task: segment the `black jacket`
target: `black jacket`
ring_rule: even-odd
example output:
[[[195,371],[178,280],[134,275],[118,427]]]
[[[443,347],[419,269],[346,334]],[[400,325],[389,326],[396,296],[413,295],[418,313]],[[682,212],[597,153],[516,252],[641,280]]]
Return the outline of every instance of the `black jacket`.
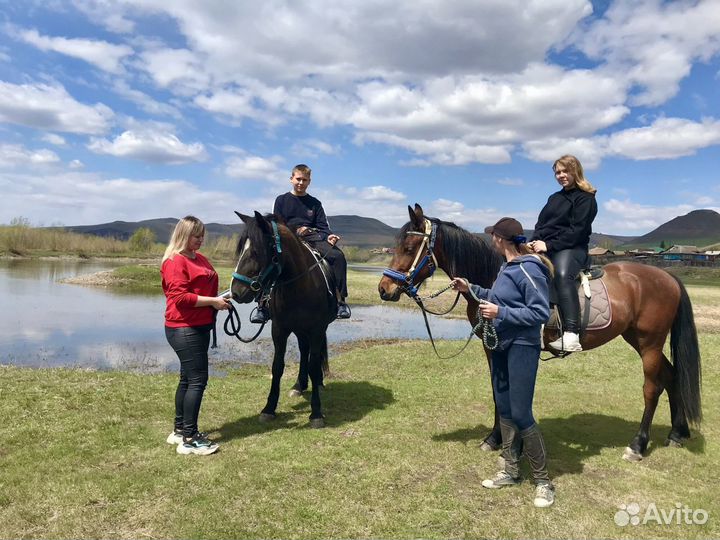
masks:
[[[329,226],[326,215],[321,202],[319,200],[308,194],[301,196],[294,195],[290,192],[286,192],[276,198],[273,209],[273,213],[284,221],[289,228],[294,232],[301,226],[306,226],[313,230],[309,233],[303,235],[303,239],[309,242],[324,241],[332,232]]]
[[[541,211],[534,229],[533,240],[542,240],[546,243],[548,253],[552,254],[565,249],[576,248],[588,249],[589,240],[592,229],[592,223],[597,213],[597,205],[595,196],[576,187],[567,191],[563,189],[551,195]]]

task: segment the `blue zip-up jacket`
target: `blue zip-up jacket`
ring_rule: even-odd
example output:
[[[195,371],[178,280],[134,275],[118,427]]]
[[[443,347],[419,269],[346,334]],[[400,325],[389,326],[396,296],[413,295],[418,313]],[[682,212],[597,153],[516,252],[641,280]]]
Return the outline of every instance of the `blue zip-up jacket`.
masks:
[[[500,349],[505,349],[512,343],[527,345],[541,345],[541,326],[549,319],[549,269],[536,255],[522,255],[502,265],[491,290],[472,284],[470,286],[470,293],[477,300],[487,300],[499,306],[498,315],[492,322],[497,331]]]

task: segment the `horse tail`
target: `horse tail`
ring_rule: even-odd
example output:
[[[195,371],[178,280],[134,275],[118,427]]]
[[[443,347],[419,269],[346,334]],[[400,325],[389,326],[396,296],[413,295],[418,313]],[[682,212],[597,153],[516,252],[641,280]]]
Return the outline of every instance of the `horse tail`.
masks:
[[[321,363],[323,375],[328,377],[330,373],[329,363],[329,359],[327,341],[327,337],[326,333],[323,337],[321,348],[322,358],[322,363]]]
[[[681,295],[679,304],[671,331],[670,349],[675,371],[674,386],[679,398],[679,404],[689,423],[699,425],[702,419],[701,400],[701,360],[691,301],[683,284],[677,277],[673,276],[680,288]]]

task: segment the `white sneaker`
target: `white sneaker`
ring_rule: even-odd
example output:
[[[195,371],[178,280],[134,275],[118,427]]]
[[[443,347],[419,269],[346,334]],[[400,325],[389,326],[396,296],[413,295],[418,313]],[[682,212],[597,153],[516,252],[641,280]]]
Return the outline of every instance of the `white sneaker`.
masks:
[[[184,443],[183,442],[183,437],[182,432],[172,431],[168,436],[166,440],[167,444],[175,444],[175,445]]]
[[[536,487],[534,499],[534,506],[539,508],[543,508],[551,506],[554,502],[555,498],[555,492],[553,486],[549,484],[541,484]]]
[[[548,347],[558,351],[575,352],[583,351],[580,342],[578,333],[564,332],[562,337],[548,344]]]

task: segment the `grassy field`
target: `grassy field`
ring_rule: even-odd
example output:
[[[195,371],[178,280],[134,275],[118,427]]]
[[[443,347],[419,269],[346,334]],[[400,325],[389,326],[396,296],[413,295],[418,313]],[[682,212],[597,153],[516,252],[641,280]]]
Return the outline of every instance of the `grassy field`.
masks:
[[[277,421],[263,425],[256,420],[269,387],[268,367],[248,366],[211,379],[201,413],[201,427],[222,444],[220,452],[210,457],[180,456],[164,440],[171,427],[176,376],[70,370],[0,369],[0,417],[6,420],[0,452],[0,538],[566,538],[717,538],[720,534],[720,453],[720,399],[713,390],[720,382],[716,351],[720,350],[720,334],[706,332],[700,337],[704,358],[704,425],[682,449],[661,446],[670,426],[665,395],[655,417],[648,456],[636,465],[620,460],[623,449],[637,430],[642,410],[642,374],[639,359],[621,340],[600,349],[541,364],[535,409],[549,449],[549,468],[558,489],[556,506],[542,510],[531,507],[532,483],[497,491],[484,490],[479,482],[494,471],[497,454],[480,452],[479,443],[491,424],[492,403],[486,365],[477,341],[461,356],[451,361],[437,361],[427,341],[390,343],[357,342],[331,354],[332,373],[322,396],[328,427],[320,431],[307,428],[309,405],[306,399],[285,397],[296,375],[296,364],[287,367]],[[613,518],[621,505],[640,504],[640,518],[651,503],[667,513],[679,504],[710,513],[705,525],[671,524],[616,525]],[[458,342],[440,343],[446,351],[456,350]]]

